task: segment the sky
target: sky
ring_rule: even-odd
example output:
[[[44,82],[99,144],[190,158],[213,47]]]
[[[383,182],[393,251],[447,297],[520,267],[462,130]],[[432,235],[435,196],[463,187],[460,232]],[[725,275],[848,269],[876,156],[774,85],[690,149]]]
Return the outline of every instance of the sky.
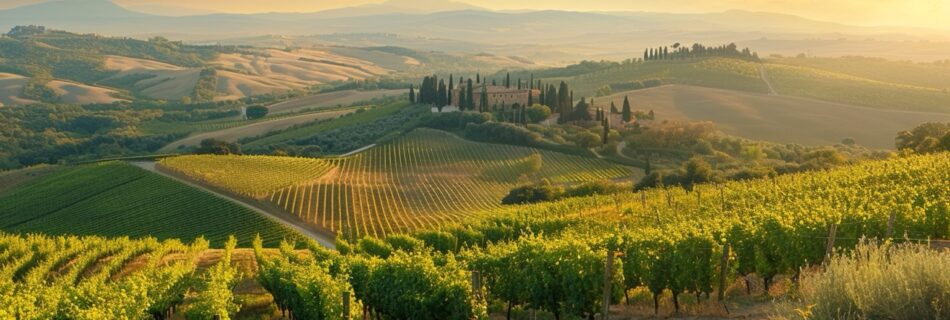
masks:
[[[518,1],[504,0],[462,0],[462,2],[480,7],[497,10],[545,9],[581,11],[643,11],[687,13],[716,12],[735,9],[792,14],[812,19],[866,26],[903,26],[933,28],[950,30],[950,0],[714,0],[522,0]],[[183,12],[187,14],[218,12],[247,13],[270,12],[311,12],[342,7],[383,2],[381,0],[201,0],[113,0],[121,5],[142,11],[152,11],[156,13]],[[40,2],[44,0],[0,0],[0,8]],[[394,0],[399,2],[421,5],[427,2],[448,0]]]

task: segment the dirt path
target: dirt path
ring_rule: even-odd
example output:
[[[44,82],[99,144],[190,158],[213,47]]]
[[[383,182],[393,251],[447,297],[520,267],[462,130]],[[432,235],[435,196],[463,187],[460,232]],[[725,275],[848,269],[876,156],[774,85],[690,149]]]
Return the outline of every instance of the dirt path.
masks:
[[[281,212],[272,212],[271,209],[253,204],[232,196],[224,194],[208,188],[192,181],[168,174],[156,168],[156,163],[153,161],[136,161],[130,163],[148,171],[159,174],[195,188],[200,189],[222,198],[226,199],[260,214],[286,226],[293,229],[306,236],[316,241],[325,247],[335,250],[335,245],[333,239],[313,230],[302,222],[298,221],[286,216],[286,214]]]
[[[767,86],[769,90],[769,95],[777,96],[778,94],[777,92],[772,85],[767,76],[766,71],[764,66],[760,64],[758,68],[759,68],[760,78],[764,81]]]
[[[198,146],[202,140],[210,138],[232,142],[236,141],[243,138],[257,136],[272,131],[288,128],[298,124],[319,120],[338,117],[350,113],[355,112],[356,108],[312,113],[252,123],[247,125],[191,135],[183,139],[171,143],[160,149],[160,152],[169,152],[174,151],[181,146]]]

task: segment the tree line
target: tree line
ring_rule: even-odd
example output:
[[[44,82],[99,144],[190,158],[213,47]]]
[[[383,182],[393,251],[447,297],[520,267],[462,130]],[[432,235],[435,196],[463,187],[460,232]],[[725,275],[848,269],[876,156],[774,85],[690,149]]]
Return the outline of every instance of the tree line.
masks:
[[[757,53],[752,51],[748,48],[738,49],[737,45],[733,43],[712,47],[708,47],[698,43],[694,43],[691,47],[682,46],[680,43],[676,43],[671,46],[662,46],[655,48],[648,48],[644,50],[643,57],[643,61],[679,60],[703,57],[732,57],[745,59],[758,60],[759,58]]]

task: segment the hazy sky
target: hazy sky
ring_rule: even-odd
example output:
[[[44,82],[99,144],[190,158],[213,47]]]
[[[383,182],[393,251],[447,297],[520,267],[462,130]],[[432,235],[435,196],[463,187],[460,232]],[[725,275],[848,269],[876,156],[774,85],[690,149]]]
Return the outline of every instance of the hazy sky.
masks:
[[[573,0],[463,0],[462,2],[477,6],[499,10],[528,9],[554,9],[584,11],[649,11],[672,12],[705,12],[737,9],[786,13],[816,19],[859,25],[878,25],[911,26],[950,29],[950,0],[587,0],[583,1]],[[242,13],[265,12],[309,12],[359,4],[378,3],[383,0],[198,0],[114,0],[118,3],[134,8],[165,11],[172,7],[189,8],[191,13],[206,12],[233,12]],[[42,2],[42,0],[0,0],[0,7],[9,7],[29,3]],[[401,3],[422,3],[441,0],[395,0]]]

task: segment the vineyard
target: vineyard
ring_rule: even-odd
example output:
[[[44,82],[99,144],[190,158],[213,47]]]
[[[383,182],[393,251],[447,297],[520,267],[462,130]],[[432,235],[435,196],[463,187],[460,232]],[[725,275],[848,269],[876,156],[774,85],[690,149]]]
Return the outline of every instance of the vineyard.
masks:
[[[549,319],[590,318],[602,313],[606,304],[623,304],[627,294],[641,289],[653,294],[653,306],[658,308],[660,299],[671,299],[673,308],[680,309],[682,296],[695,294],[699,302],[738,280],[762,279],[767,289],[780,274],[795,282],[801,268],[822,263],[831,251],[854,248],[862,237],[885,238],[892,242],[923,242],[950,237],[950,153],[865,163],[831,170],[717,185],[699,185],[692,189],[653,189],[644,192],[570,199],[559,202],[511,207],[432,230],[338,242],[338,251],[327,250],[312,242],[281,242],[278,250],[266,249],[260,237],[253,240],[255,267],[239,269],[230,258],[236,241],[230,240],[218,262],[200,271],[195,258],[208,244],[200,240],[189,246],[173,241],[31,236],[0,236],[3,312],[26,319],[54,317],[64,311],[77,318],[118,317],[141,318],[174,310],[193,320],[217,316],[228,320],[244,307],[233,291],[237,278],[255,278],[279,314],[296,319],[467,319],[484,318],[493,304],[493,313],[506,313],[512,308],[537,311]],[[908,310],[925,319],[950,317],[940,296],[950,288],[934,281],[932,290],[907,290],[905,299],[921,302]],[[846,304],[837,314],[859,314],[864,306]],[[947,274],[947,264],[927,267]]]
[[[189,155],[162,159],[158,163],[163,167],[184,174],[204,182],[223,187],[243,195],[258,198],[265,197],[271,194],[276,190],[286,186],[300,184],[320,178],[332,168],[329,162],[314,158],[306,158],[261,156],[216,155]]]
[[[523,147],[489,144],[466,141],[445,132],[427,129],[418,129],[392,141],[348,157],[326,159],[332,168],[328,170],[322,160],[310,160],[297,158],[189,156],[166,159],[161,162],[164,167],[239,193],[257,195],[265,191],[271,191],[264,199],[312,224],[352,237],[377,236],[436,227],[446,222],[457,221],[478,212],[490,211],[500,207],[500,199],[517,184],[544,178],[556,183],[566,183],[629,177],[634,173],[629,169],[597,159],[579,157]],[[309,181],[318,172],[328,172],[321,178],[305,184],[291,181]],[[287,171],[299,173],[297,178],[285,178]],[[271,188],[279,182],[286,182],[280,190]]]
[[[0,226],[7,232],[117,236],[152,236],[162,239],[175,238],[190,239],[203,236],[216,246],[220,246],[230,233],[247,241],[259,232],[268,244],[275,244],[282,238],[295,235],[294,231],[236,204],[125,163],[109,162],[67,168],[45,176],[4,194],[0,199]]]

